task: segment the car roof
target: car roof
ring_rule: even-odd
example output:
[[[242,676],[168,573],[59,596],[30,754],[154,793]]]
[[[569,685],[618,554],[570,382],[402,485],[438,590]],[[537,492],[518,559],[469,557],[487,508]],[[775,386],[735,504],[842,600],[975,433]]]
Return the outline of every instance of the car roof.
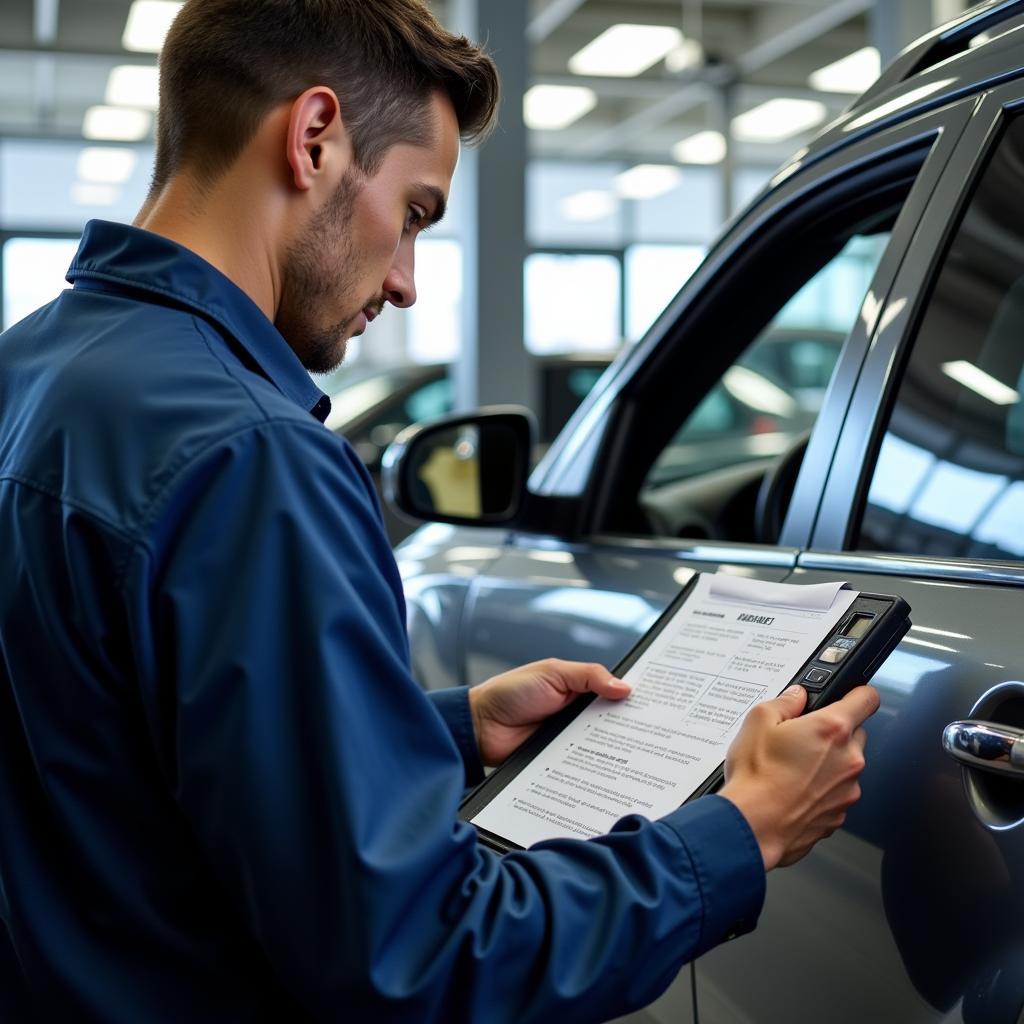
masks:
[[[912,43],[887,66],[877,81],[773,177],[769,190],[796,171],[861,138],[1007,80],[1024,74],[1024,50],[1017,32],[1024,27],[1024,0],[987,0]]]

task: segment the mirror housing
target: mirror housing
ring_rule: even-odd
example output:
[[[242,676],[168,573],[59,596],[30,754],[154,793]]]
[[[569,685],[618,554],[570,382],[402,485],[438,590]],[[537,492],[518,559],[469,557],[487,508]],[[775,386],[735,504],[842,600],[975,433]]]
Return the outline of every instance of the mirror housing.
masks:
[[[402,431],[385,452],[382,461],[382,483],[386,500],[397,511],[416,520],[463,525],[495,526],[512,524],[523,509],[536,429],[533,415],[526,408],[515,406],[495,406],[411,426]]]

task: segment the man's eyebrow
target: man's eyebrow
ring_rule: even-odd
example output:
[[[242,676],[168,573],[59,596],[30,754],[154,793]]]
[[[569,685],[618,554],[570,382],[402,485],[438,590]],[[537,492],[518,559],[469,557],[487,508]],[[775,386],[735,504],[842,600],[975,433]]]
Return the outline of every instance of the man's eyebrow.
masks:
[[[435,186],[421,183],[416,186],[432,198],[434,206],[434,210],[429,219],[429,225],[432,226],[438,223],[444,218],[447,208],[447,204],[444,194],[441,189]]]

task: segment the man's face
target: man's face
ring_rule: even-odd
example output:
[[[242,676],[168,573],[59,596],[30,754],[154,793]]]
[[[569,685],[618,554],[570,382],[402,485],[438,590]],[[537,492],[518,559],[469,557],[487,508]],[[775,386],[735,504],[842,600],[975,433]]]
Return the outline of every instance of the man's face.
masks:
[[[343,361],[348,339],[362,333],[388,302],[402,309],[415,303],[414,246],[418,233],[442,215],[459,152],[458,124],[449,99],[436,93],[427,108],[434,130],[426,147],[400,143],[388,150],[378,171],[367,179],[355,166],[347,170],[335,194],[321,207],[304,235],[289,248],[282,271],[282,292],[275,323],[309,371],[329,372]]]

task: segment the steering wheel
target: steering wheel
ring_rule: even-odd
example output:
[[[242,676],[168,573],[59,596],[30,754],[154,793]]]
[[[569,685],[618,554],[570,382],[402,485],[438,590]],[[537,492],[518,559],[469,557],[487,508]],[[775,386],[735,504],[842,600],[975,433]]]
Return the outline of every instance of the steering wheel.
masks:
[[[810,430],[796,436],[789,446],[766,471],[758,491],[755,507],[755,528],[757,540],[762,543],[773,544],[777,543],[809,440]]]

